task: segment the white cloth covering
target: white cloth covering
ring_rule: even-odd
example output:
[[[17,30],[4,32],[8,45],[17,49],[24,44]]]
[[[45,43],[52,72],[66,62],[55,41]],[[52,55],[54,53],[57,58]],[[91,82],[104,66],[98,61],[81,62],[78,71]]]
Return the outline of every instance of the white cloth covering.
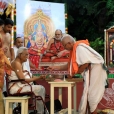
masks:
[[[91,65],[90,73],[89,74],[89,69],[86,69],[82,74],[82,75],[84,79],[84,88],[83,93],[80,104],[79,109],[79,114],[85,114],[86,111],[87,101],[88,100],[90,108],[91,113],[92,112],[94,112],[95,108],[96,110],[98,104],[102,98],[105,90],[105,86],[107,77],[107,74],[105,70],[104,71],[102,64],[103,66],[104,61],[101,55],[94,50],[89,46],[85,44],[81,43],[81,45],[80,43],[78,47],[77,45],[76,54],[76,62],[77,62],[79,66],[84,64],[86,63],[90,63]],[[72,65],[72,62],[71,63]]]
[[[17,93],[18,90],[20,90],[18,89],[22,87],[22,91],[21,89],[20,93],[26,92],[30,92],[31,90],[29,85],[20,83],[21,82],[15,82],[17,83],[13,86],[12,87],[13,83],[16,83],[14,82],[13,82],[9,84],[10,92],[12,94]],[[32,90],[36,96],[41,96],[44,100],[45,98],[45,88],[43,86],[39,85],[34,85],[32,82],[30,83],[32,87]],[[36,103],[38,113],[41,114],[45,113],[44,112],[44,108],[43,104],[41,100],[38,100],[36,101],[37,105]],[[18,79],[17,75],[16,74],[13,70],[11,73],[11,76],[7,77],[10,79],[8,80],[14,80]],[[31,78],[31,76],[27,75],[27,72],[25,72],[24,75],[25,75],[25,79]]]

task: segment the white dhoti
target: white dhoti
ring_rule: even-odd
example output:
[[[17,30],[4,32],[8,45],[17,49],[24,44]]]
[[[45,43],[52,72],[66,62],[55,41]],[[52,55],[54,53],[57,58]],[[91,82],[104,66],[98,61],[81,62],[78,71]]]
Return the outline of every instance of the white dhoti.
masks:
[[[26,92],[30,92],[31,90],[30,86],[26,84],[23,84],[19,82],[15,82],[17,83],[12,86],[13,83],[12,82],[9,86],[11,95],[12,94],[17,93],[17,91],[21,88],[23,89],[19,92],[21,93]],[[45,88],[41,85],[35,85],[32,83],[30,83],[32,88],[32,92],[37,96],[41,96],[43,99],[44,101],[45,99]],[[36,103],[37,110],[38,114],[43,114],[44,112],[44,106],[42,101],[41,100],[37,100]],[[9,75],[9,80],[14,80],[18,79],[18,78],[13,70],[10,77]],[[27,76],[24,78],[29,78]]]
[[[84,88],[82,97],[81,102],[79,108],[79,114],[85,114],[87,106],[87,101],[89,102],[90,110],[90,112],[94,112],[94,111],[97,107],[98,104],[102,98],[104,93],[107,76],[106,71],[103,69],[102,64],[92,64],[91,66],[91,70],[89,74],[89,70],[84,72],[83,74],[84,80]]]
[[[92,112],[94,112],[98,105],[98,104],[102,98],[105,90],[106,81],[107,79],[107,75],[106,70],[103,69],[104,60],[103,60],[102,56],[90,47],[87,45],[82,43],[78,45],[76,49],[76,62],[78,65],[79,66],[83,65],[87,63],[89,63],[91,66],[90,71],[89,73],[89,69],[86,69],[82,74],[82,75],[84,79],[84,88],[83,93],[80,104],[79,109],[79,114],[84,114],[86,113],[87,101],[88,101],[91,113]],[[71,60],[70,71],[72,70],[72,62]]]

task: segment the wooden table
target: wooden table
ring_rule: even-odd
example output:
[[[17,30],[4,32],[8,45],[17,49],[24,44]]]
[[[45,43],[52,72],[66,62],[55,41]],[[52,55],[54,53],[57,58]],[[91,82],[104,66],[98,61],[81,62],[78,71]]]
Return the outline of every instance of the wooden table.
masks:
[[[72,87],[74,87],[73,92],[74,90],[74,101],[76,101],[76,86],[75,82],[62,81],[60,82],[48,82],[50,85],[50,89],[51,101],[50,108],[51,114],[54,114],[54,87],[59,87],[59,99],[62,105],[62,87],[67,87],[68,89],[68,114],[72,114],[72,108],[71,110],[72,106],[72,100],[71,98],[72,96],[71,97],[72,93],[71,89],[72,91]],[[74,102],[74,114],[76,114],[76,102]]]

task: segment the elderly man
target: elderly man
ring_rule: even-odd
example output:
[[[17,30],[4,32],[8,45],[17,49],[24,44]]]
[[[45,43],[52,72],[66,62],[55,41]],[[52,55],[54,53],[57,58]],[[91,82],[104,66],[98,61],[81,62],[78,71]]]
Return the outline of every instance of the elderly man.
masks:
[[[11,65],[13,70],[12,69],[11,76],[7,77],[9,78],[9,80],[21,79],[25,79],[25,81],[29,82],[31,84],[32,88],[33,91],[36,96],[42,96],[43,100],[45,97],[45,88],[43,86],[39,85],[35,85],[34,86],[33,81],[36,81],[40,79],[44,78],[46,77],[42,75],[39,77],[31,76],[29,72],[25,71],[23,71],[22,64],[23,63],[27,61],[28,55],[28,49],[25,47],[20,47],[17,52],[17,54],[16,58],[12,63]],[[18,82],[12,82],[14,83],[10,83],[9,86],[9,90],[11,94],[18,93],[16,92],[24,93],[22,92],[27,92],[31,91],[30,88],[30,86],[24,83]],[[38,114],[43,114],[44,112],[44,107],[42,101],[37,101],[37,108]]]
[[[70,75],[71,76],[73,76],[75,74],[81,73],[84,79],[84,88],[82,98],[80,104],[79,110],[79,114],[85,114],[87,107],[87,103],[89,106],[91,114],[97,114],[97,108],[98,104],[102,98],[105,90],[106,81],[107,79],[107,75],[106,71],[103,67],[104,61],[101,55],[94,50],[90,47],[88,41],[86,40],[82,40],[75,42],[72,36],[68,35],[62,37],[62,43],[65,49],[69,50],[70,52],[71,57],[70,58],[70,62],[69,67],[67,65],[61,66],[54,66],[47,68],[50,70],[56,69],[60,70],[64,70],[68,68],[69,68]]]
[[[50,40],[47,47],[45,56],[50,57],[51,57],[51,60],[53,60],[57,58],[63,57],[67,57],[69,53],[69,51],[65,50],[61,42],[62,35],[62,31],[58,29],[55,31],[55,37]]]
[[[24,41],[23,43],[23,39],[21,37],[17,37],[14,42],[14,54],[16,59],[17,52],[20,47],[23,47]],[[34,66],[36,65],[33,65],[31,61],[27,59],[27,61],[23,63],[23,66],[24,70],[28,70],[30,73],[30,67],[34,69],[38,69]]]

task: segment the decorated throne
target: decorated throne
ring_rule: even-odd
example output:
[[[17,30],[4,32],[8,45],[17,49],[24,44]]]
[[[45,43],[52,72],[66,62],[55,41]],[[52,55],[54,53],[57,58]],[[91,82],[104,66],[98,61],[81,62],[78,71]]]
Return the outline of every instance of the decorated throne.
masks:
[[[55,71],[51,72],[47,71],[44,69],[46,66],[50,66],[54,65],[58,66],[63,65],[68,63],[69,59],[67,58],[62,58],[56,59],[53,61],[50,60],[52,59],[45,57],[45,55],[44,54],[48,43],[50,39],[54,36],[55,28],[53,22],[49,16],[45,15],[41,9],[39,9],[36,13],[30,16],[25,22],[24,27],[25,41],[25,45],[28,49],[29,53],[29,58],[32,63],[38,68],[41,69],[36,71],[37,70],[32,69],[32,72],[35,74],[60,74],[58,75],[64,74],[68,74],[68,72],[66,71]]]

